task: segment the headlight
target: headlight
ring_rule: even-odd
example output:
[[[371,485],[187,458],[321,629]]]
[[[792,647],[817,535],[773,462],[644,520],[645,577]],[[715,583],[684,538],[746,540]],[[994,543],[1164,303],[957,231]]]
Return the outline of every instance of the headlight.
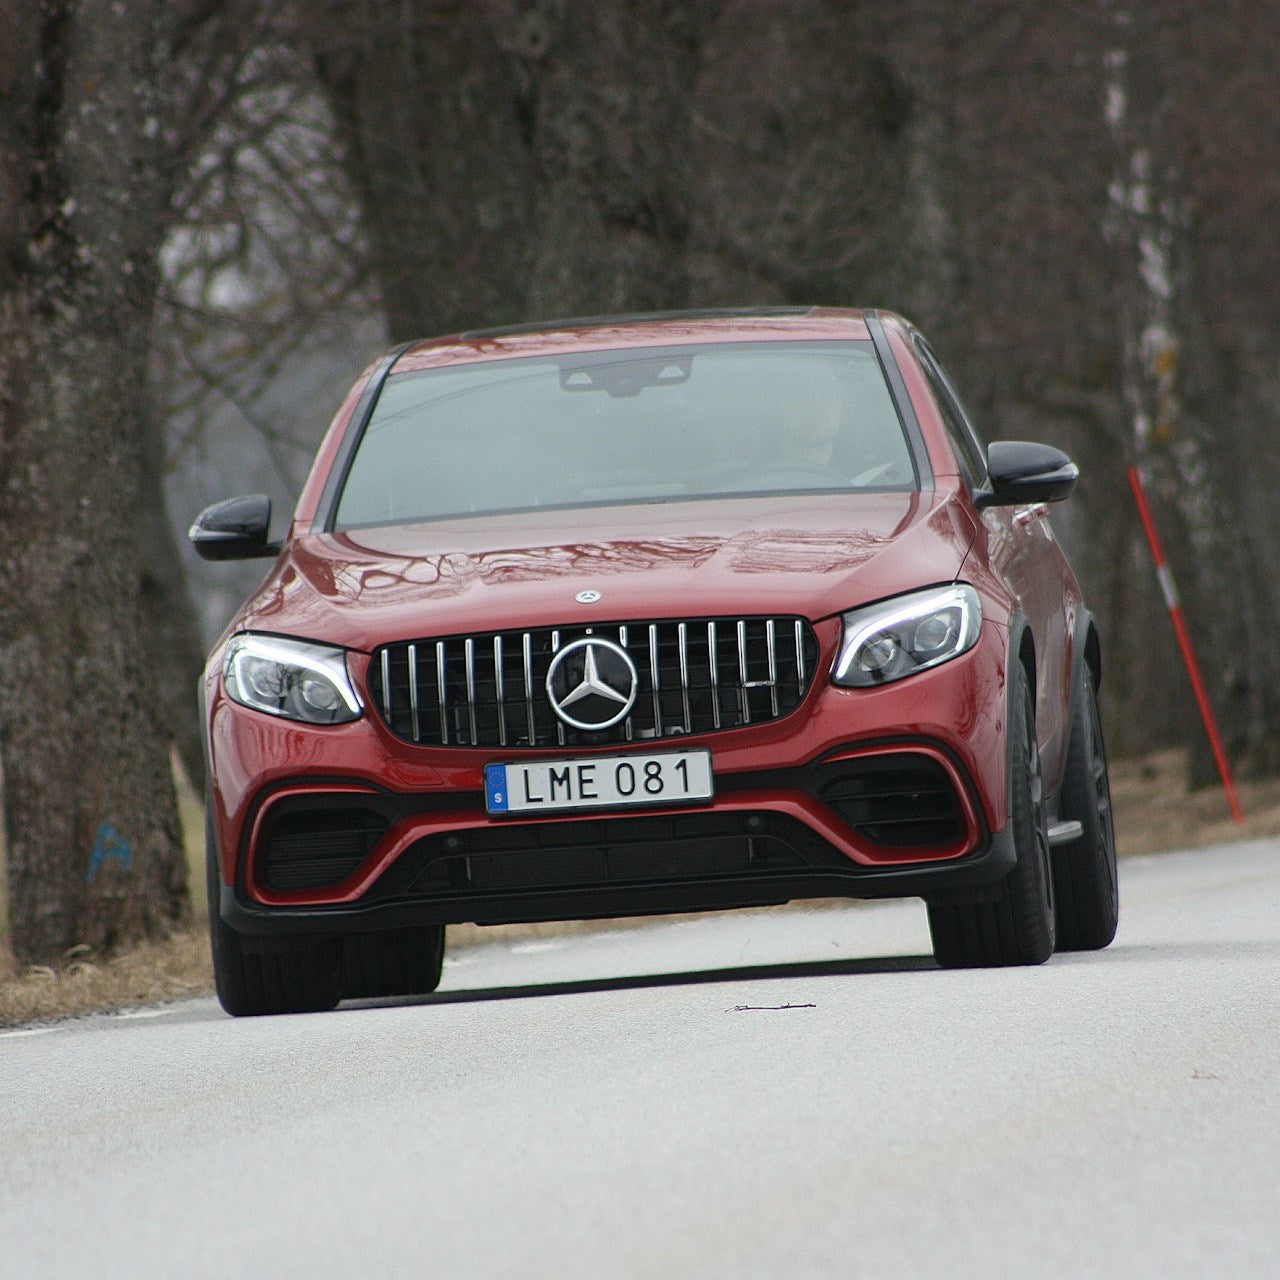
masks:
[[[233,638],[228,649],[224,671],[227,694],[235,701],[247,707],[289,719],[318,724],[334,724],[358,719],[363,709],[347,673],[344,650],[301,641],[246,633]]]
[[[981,605],[976,591],[965,583],[911,593],[845,614],[843,643],[831,678],[838,684],[865,687],[890,682],[932,667],[963,654],[976,643],[981,627]]]

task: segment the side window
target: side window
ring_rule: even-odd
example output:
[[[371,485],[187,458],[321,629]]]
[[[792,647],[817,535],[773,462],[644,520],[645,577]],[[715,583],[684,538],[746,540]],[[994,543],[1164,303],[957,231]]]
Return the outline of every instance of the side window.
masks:
[[[923,339],[917,334],[913,338],[925,373],[936,400],[947,431],[966,477],[971,487],[978,488],[986,484],[987,474],[985,451],[949,381]]]

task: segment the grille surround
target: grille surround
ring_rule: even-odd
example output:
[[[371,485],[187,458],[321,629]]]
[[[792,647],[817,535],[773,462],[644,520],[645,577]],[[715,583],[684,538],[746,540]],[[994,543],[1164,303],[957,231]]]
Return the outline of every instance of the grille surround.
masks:
[[[812,686],[821,652],[811,624],[797,616],[749,617],[735,616],[632,622],[581,623],[562,627],[499,631],[418,640],[382,646],[373,652],[368,676],[372,705],[387,728],[404,742],[435,747],[549,749],[649,742],[763,724],[788,716],[800,706]],[[602,730],[577,730],[558,719],[545,696],[546,672],[555,653],[572,642],[592,637],[615,642],[628,652],[640,678],[634,707],[619,724]]]

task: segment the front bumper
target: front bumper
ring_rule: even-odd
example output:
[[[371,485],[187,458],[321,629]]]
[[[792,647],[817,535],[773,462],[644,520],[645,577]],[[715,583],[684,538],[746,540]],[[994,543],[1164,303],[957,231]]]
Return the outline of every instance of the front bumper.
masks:
[[[431,923],[488,923],[606,917],[776,904],[799,898],[980,897],[1000,884],[1016,857],[1005,829],[1004,642],[993,627],[973,651],[950,664],[878,690],[844,690],[819,681],[796,714],[766,726],[679,740],[681,747],[707,746],[713,753],[717,796],[709,802],[672,809],[494,819],[485,813],[481,772],[495,752],[415,748],[393,739],[372,716],[346,726],[315,728],[276,720],[229,702],[212,676],[208,685],[211,774],[211,831],[219,856],[222,917],[249,936],[340,933]]]

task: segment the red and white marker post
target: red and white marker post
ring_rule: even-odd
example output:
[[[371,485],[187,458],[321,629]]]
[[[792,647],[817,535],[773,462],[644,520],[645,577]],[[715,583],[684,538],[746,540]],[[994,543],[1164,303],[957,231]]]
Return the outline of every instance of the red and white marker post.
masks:
[[[1146,495],[1144,477],[1139,467],[1129,467],[1128,476],[1146,536],[1155,562],[1156,572],[1173,625],[1234,820],[1238,824],[1244,824],[1244,817],[1238,801],[1230,768],[1186,626],[1176,587],[1164,553]]]

